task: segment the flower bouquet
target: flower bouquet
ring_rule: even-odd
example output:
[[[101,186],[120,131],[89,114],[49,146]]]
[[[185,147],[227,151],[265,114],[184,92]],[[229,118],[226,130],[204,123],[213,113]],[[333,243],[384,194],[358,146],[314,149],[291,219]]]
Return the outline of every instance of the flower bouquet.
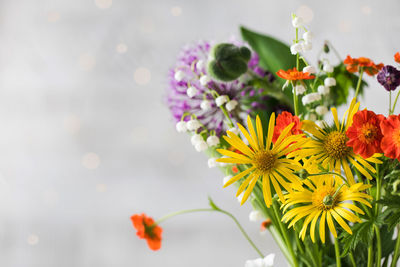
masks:
[[[312,49],[313,34],[307,28],[300,17],[292,14],[292,22],[295,32],[293,43],[289,46],[269,36],[262,35],[241,27],[243,40],[216,44],[204,42],[185,47],[170,75],[166,101],[176,121],[176,131],[189,133],[191,142],[196,150],[207,154],[209,167],[219,167],[224,174],[224,187],[237,186],[237,197],[241,204],[250,201],[254,210],[250,214],[250,220],[263,219],[262,227],[270,232],[291,266],[388,266],[395,267],[400,255],[399,223],[400,218],[400,115],[394,115],[400,90],[392,103],[392,93],[400,84],[400,72],[395,66],[378,64],[366,57],[354,58],[348,56],[343,61],[330,42],[326,41],[318,55],[318,61],[314,66],[306,60],[306,52]],[[144,214],[134,214],[131,219],[139,237],[146,239],[150,248],[157,251],[161,246],[162,222],[176,215],[193,212],[219,212],[231,217],[259,256],[256,260],[246,261],[245,266],[273,266],[273,255],[264,256],[247,234],[236,218],[209,199],[210,208],[186,210],[170,214],[156,221]],[[376,77],[378,82],[388,91],[388,114],[377,114],[362,105],[359,100],[367,83],[362,79],[365,74]],[[347,109],[343,114],[338,115],[337,106],[346,105]],[[394,60],[400,64],[400,54],[396,52]],[[328,113],[332,114],[332,119],[323,119]]]

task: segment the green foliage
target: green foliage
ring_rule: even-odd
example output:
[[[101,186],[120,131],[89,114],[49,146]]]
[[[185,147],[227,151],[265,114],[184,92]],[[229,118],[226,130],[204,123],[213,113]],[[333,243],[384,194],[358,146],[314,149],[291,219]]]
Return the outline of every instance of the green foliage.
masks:
[[[214,78],[218,80],[225,81],[231,81],[236,79],[246,72],[248,67],[247,64],[251,56],[251,52],[248,48],[244,47],[238,47],[232,44],[228,43],[221,43],[214,46],[210,53],[212,59],[208,64],[208,73]]]
[[[296,57],[290,53],[290,49],[288,45],[270,36],[265,35],[254,32],[244,27],[240,27],[242,37],[259,56],[260,60],[260,66],[264,68],[269,71],[275,75],[277,71],[281,69],[286,70],[290,69],[296,66]],[[285,90],[284,94],[285,104],[289,102],[292,107],[292,100],[293,95],[291,90]],[[276,81],[278,82],[280,87],[282,87],[286,81],[280,78]],[[282,101],[283,97],[274,95],[277,98]],[[300,69],[304,68],[304,63],[300,62],[301,64]],[[300,110],[303,110],[304,108],[300,102]],[[270,93],[276,93],[276,89],[275,91]]]
[[[387,194],[382,199],[377,202],[380,204],[382,204],[387,207],[385,211],[384,210],[383,215],[385,218],[385,222],[388,226],[390,232],[398,223],[399,225],[400,221],[400,196],[397,195]]]
[[[355,251],[358,245],[361,244],[368,246],[370,245],[374,236],[374,227],[376,224],[379,228],[383,223],[383,216],[377,216],[379,217],[374,216],[369,218],[369,220],[364,221],[360,223],[356,223],[352,228],[353,235],[346,232],[343,232],[340,237],[343,245],[343,249],[342,256],[346,256],[350,251]]]

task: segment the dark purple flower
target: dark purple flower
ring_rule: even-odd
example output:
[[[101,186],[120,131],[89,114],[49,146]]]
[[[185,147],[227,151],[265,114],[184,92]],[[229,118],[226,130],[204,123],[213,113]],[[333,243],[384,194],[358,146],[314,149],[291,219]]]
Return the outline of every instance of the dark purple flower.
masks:
[[[396,89],[400,84],[400,71],[398,70],[394,67],[390,65],[387,65],[382,68],[382,70],[378,73],[377,78],[378,82],[388,91],[392,91]]]

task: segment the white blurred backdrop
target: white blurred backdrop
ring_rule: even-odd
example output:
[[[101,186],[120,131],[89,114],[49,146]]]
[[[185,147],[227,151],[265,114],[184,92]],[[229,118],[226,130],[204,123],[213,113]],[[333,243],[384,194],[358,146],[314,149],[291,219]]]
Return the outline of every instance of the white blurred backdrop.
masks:
[[[244,262],[257,256],[230,219],[218,214],[194,214],[175,218],[165,223],[163,247],[158,253],[150,251],[143,240],[137,239],[129,218],[132,213],[144,212],[156,218],[177,209],[207,207],[207,195],[212,196],[217,204],[235,214],[265,253],[276,253],[276,267],[286,266],[285,260],[270,236],[259,235],[259,225],[248,221],[249,205],[240,207],[234,196],[234,188],[222,189],[222,175],[217,169],[208,169],[206,156],[194,151],[187,136],[176,133],[171,117],[163,102],[168,70],[183,44],[201,39],[223,41],[238,33],[238,26],[242,24],[255,30],[271,34],[289,43],[294,35],[289,14],[296,11],[305,18],[316,37],[313,51],[306,56],[314,61],[323,40],[329,39],[344,58],[348,53],[355,57],[367,56],[378,62],[393,64],[393,54],[400,49],[400,1],[301,1],[159,0],[1,0],[0,5],[0,266],[64,267],[153,266],[195,267],[244,266]],[[387,95],[375,80],[369,79],[368,97],[364,103],[378,112],[386,112]]]

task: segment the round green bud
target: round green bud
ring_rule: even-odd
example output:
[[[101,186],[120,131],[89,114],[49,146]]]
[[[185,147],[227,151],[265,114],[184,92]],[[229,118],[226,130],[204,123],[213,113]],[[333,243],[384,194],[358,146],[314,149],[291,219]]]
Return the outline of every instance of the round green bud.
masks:
[[[208,71],[209,75],[218,80],[225,81],[231,81],[236,79],[246,72],[248,67],[247,64],[251,56],[251,52],[248,48],[244,47],[238,47],[232,44],[226,43],[222,43],[214,46],[210,53],[210,57],[211,59],[208,64]]]
[[[332,196],[330,195],[326,195],[323,199],[323,204],[326,206],[332,206],[333,204],[333,200],[334,200]]]

